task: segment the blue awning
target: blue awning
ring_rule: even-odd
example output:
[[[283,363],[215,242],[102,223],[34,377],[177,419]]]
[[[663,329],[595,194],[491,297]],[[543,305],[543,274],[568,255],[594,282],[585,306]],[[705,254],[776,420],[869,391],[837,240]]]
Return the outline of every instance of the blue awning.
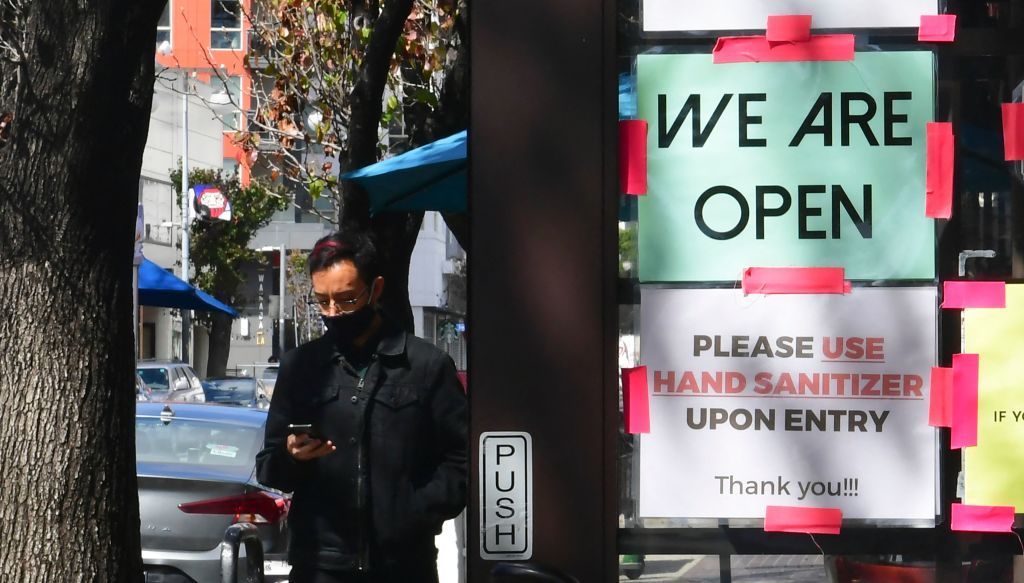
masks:
[[[399,155],[342,175],[342,179],[351,180],[361,185],[369,194],[372,214],[387,211],[408,212],[429,210],[447,212],[465,212],[467,208],[467,131],[463,131]]]
[[[219,311],[236,318],[240,315],[235,310],[208,294],[190,285],[154,263],[144,258],[139,267],[139,305],[197,310],[202,311]]]

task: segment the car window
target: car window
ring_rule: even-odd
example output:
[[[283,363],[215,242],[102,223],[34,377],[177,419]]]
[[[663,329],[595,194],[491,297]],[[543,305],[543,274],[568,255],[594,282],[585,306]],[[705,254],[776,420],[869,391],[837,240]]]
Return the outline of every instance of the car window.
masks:
[[[168,373],[168,369],[164,368],[141,368],[136,370],[144,381],[151,389],[161,391],[168,391],[170,384]]]
[[[136,418],[136,462],[239,468],[241,474],[247,475],[251,470],[254,458],[262,443],[263,433],[262,428],[240,426],[218,422],[183,419],[175,419],[166,424],[158,418]]]
[[[263,370],[262,379],[272,380],[276,380],[278,373],[278,367],[269,367]]]
[[[201,389],[202,387],[201,381],[191,368],[187,367],[182,369],[184,374],[189,381],[192,388],[195,389]]]
[[[205,394],[207,402],[228,403],[251,403],[256,397],[256,382],[251,379],[208,379],[206,383]]]

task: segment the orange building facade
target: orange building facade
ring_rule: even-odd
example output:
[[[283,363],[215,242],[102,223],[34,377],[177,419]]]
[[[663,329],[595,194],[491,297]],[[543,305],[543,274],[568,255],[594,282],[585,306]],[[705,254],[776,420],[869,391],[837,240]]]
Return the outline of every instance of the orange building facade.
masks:
[[[156,61],[160,66],[193,72],[198,80],[210,84],[214,92],[225,91],[231,96],[232,106],[225,111],[217,110],[218,115],[224,118],[225,129],[223,138],[224,168],[227,175],[237,170],[244,185],[249,182],[250,170],[243,151],[234,141],[234,133],[246,127],[246,114],[252,106],[251,76],[245,66],[248,47],[249,14],[250,0],[167,0],[167,5],[158,24]]]

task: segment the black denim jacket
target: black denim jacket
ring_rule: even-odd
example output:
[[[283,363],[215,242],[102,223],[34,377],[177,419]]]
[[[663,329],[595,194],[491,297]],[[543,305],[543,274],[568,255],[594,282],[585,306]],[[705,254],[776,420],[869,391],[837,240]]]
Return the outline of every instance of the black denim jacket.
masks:
[[[390,565],[428,560],[432,564],[435,553],[432,537],[440,531],[443,521],[457,515],[466,503],[468,431],[467,402],[452,359],[438,348],[385,322],[376,350],[363,374],[351,367],[330,338],[320,338],[288,352],[282,359],[266,427],[264,448],[255,458],[258,482],[286,492],[294,492],[289,517],[290,538],[289,557],[291,564],[329,569],[375,571]],[[307,462],[296,461],[285,451],[288,424],[309,423],[338,449],[327,456]]]

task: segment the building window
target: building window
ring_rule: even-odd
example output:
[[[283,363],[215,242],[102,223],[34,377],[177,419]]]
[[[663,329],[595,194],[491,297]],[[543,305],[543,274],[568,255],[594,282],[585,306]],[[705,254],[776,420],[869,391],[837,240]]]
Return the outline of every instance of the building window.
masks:
[[[211,49],[241,49],[242,9],[240,0],[211,0]]]
[[[240,108],[242,104],[241,83],[241,76],[230,76],[222,79],[223,89],[230,97],[231,101],[230,110],[224,111],[221,115],[225,131],[236,131],[242,128],[242,113]]]
[[[171,3],[172,0],[169,0],[164,9],[157,24],[157,31],[156,44],[158,48],[165,41],[169,43],[171,42],[171,21],[170,17]]]
[[[238,174],[238,170],[239,164],[237,160],[233,158],[223,158],[223,172],[225,177],[229,177],[234,176]]]

